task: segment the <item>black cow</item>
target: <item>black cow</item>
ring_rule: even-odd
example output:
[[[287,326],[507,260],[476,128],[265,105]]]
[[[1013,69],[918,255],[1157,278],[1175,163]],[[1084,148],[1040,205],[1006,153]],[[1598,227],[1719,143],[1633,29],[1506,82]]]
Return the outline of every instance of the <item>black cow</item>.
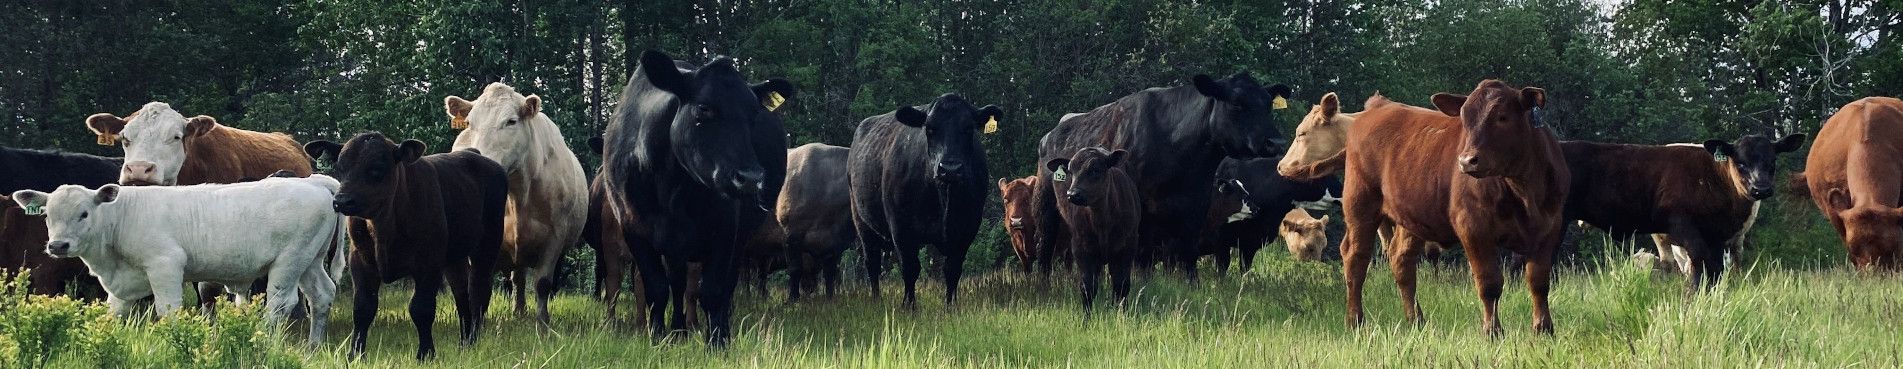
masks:
[[[1280,175],[1275,169],[1281,157],[1245,159],[1225,159],[1216,173],[1217,192],[1237,193],[1248,209],[1247,213],[1232,212],[1221,219],[1210,220],[1224,222],[1214,226],[1216,230],[1205,242],[1205,251],[1215,251],[1217,266],[1226,271],[1230,263],[1228,255],[1231,249],[1239,249],[1240,271],[1246,272],[1251,269],[1255,253],[1265,244],[1274,240],[1284,215],[1296,207],[1295,202],[1314,202],[1322,200],[1326,194],[1338,194],[1342,191],[1339,179],[1331,177],[1312,182],[1302,182]]]
[[[659,339],[667,330],[662,315],[671,300],[675,304],[673,327],[685,329],[684,310],[688,262],[703,262],[699,304],[708,317],[707,343],[723,347],[731,336],[732,297],[737,277],[735,265],[741,246],[769,216],[785,177],[786,135],[780,118],[769,110],[794,94],[791,83],[775,79],[750,86],[730,59],[720,58],[697,68],[655,51],[647,51],[624,89],[615,115],[605,133],[602,173],[610,205],[641,217],[627,240],[640,271],[653,334]]]
[[[1281,139],[1276,101],[1290,95],[1290,89],[1282,85],[1263,86],[1245,72],[1219,81],[1205,75],[1193,76],[1191,85],[1168,88],[1150,88],[1086,112],[1062,119],[1040,142],[1038,163],[1069,157],[1081,148],[1095,146],[1129,152],[1125,168],[1137,183],[1145,205],[1140,232],[1140,247],[1162,244],[1184,268],[1192,284],[1197,279],[1194,265],[1213,189],[1210,182],[1223,157],[1244,158],[1275,155],[1281,150],[1271,139]],[[1039,186],[1035,196],[1037,224],[1055,225],[1038,229],[1038,260],[1047,275],[1051,271],[1057,247],[1069,245],[1068,234],[1056,209],[1057,197],[1050,186]],[[1040,181],[1052,181],[1052,170],[1039,167]]]
[[[0,255],[0,270],[16,271],[20,268],[32,268],[30,288],[33,293],[49,295],[68,291],[68,281],[85,297],[104,296],[96,279],[88,274],[88,269],[77,258],[55,259],[43,253],[47,235],[44,222],[40,217],[28,215],[9,200],[4,206],[6,215],[0,224]],[[45,150],[20,149],[0,147],[0,194],[9,194],[22,189],[49,192],[64,184],[74,184],[93,188],[117,181],[122,158]]]
[[[916,308],[916,281],[921,270],[917,254],[921,244],[932,244],[945,257],[943,275],[946,285],[946,305],[953,304],[967,251],[976,234],[990,185],[979,130],[1002,113],[997,106],[976,107],[958,94],[943,94],[929,105],[901,107],[890,113],[864,119],[856,130],[847,165],[850,171],[852,220],[864,250],[866,270],[875,296],[879,294],[878,281],[883,267],[882,251],[897,250],[905,283],[905,306]]]
[[[785,232],[784,256],[788,270],[789,302],[800,298],[802,284],[811,280],[817,271],[824,274],[826,294],[831,296],[836,288],[840,273],[839,262],[843,253],[857,238],[850,216],[852,207],[848,184],[840,183],[840,179],[850,177],[847,165],[850,148],[812,143],[791,150],[788,155],[787,176],[776,210],[776,215]]]
[[[415,285],[409,308],[419,341],[416,357],[420,360],[434,356],[432,329],[435,319],[437,296],[447,277],[461,325],[461,344],[471,345],[478,336],[492,294],[493,268],[501,246],[508,183],[505,169],[471,149],[425,156],[425,144],[412,139],[397,143],[377,132],[359,134],[342,145],[322,140],[305,144],[305,150],[314,158],[331,157],[333,176],[342,183],[333,205],[338,212],[348,216],[352,245],[348,265],[354,286],[353,313],[354,330],[350,350],[353,358],[361,356],[377,311],[380,285],[409,277]]]

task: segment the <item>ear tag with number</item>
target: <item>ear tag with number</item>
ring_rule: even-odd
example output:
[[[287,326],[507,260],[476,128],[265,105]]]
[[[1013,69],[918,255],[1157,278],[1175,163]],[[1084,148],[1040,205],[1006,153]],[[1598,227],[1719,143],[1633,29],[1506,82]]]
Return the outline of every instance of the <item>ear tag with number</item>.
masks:
[[[768,111],[777,111],[787,99],[778,92],[776,91],[769,91],[767,98],[768,100],[765,106]]]
[[[1053,172],[1052,177],[1054,181],[1059,182],[1063,182],[1067,181],[1068,176],[1064,168],[1065,167],[1059,167]]]
[[[1282,109],[1287,109],[1288,105],[1287,101],[1283,96],[1278,96],[1273,99],[1272,104],[1272,108],[1277,110]]]
[[[98,134],[96,143],[99,145],[106,146],[113,146],[116,142],[118,138],[118,134]]]
[[[1720,153],[1713,153],[1715,162],[1727,162],[1729,159],[1727,155]]]
[[[997,118],[994,116],[989,118],[985,124],[983,129],[983,133],[988,134],[992,134],[998,132],[999,128]]]
[[[40,205],[28,205],[23,207],[23,212],[27,215],[42,215],[44,214],[43,210]]]

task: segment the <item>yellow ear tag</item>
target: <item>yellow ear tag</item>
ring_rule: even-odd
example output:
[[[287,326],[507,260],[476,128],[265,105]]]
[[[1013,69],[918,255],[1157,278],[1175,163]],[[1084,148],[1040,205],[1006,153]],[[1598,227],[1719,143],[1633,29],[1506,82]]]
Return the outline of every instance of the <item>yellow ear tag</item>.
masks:
[[[112,146],[116,143],[118,135],[114,134],[99,134],[96,141],[98,145],[108,146]]]
[[[1272,102],[1272,109],[1287,109],[1288,105],[1287,100],[1283,97],[1277,95]]]
[[[469,125],[465,117],[453,117],[450,123],[453,129],[466,129]]]
[[[989,118],[984,127],[983,133],[988,134],[992,134],[998,132],[999,128],[997,118],[994,116]]]
[[[768,100],[765,105],[766,109],[770,111],[775,111],[782,106],[786,99],[781,94],[776,91],[773,91],[768,94],[767,98]]]

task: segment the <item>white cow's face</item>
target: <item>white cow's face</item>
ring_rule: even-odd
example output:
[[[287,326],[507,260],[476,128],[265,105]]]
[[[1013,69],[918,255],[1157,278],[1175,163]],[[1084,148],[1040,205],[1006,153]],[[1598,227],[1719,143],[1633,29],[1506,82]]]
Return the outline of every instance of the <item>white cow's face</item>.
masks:
[[[532,126],[538,120],[545,120],[539,110],[541,99],[537,96],[522,96],[506,84],[492,83],[485,88],[481,96],[472,102],[452,95],[444,100],[453,127],[464,128],[457,138],[451,151],[474,147],[483,155],[512,170],[517,168],[522,157],[526,156],[535,142]]]
[[[100,144],[110,145],[116,142],[124,147],[125,158],[119,181],[123,185],[177,185],[179,172],[187,158],[185,147],[189,140],[210,130],[218,123],[209,116],[199,116],[187,118],[164,103],[154,102],[147,104],[127,118],[120,118],[104,113],[96,114],[88,118],[87,126],[100,136]]]
[[[114,202],[119,194],[119,185],[108,184],[95,191],[76,185],[63,185],[50,194],[31,190],[16,191],[13,195],[13,200],[30,213],[44,213],[49,237],[45,250],[48,255],[58,258],[73,257],[86,252],[88,248],[97,247],[98,237],[88,237],[112,229],[111,225],[103,224],[105,217],[98,216],[97,212],[102,205]]]

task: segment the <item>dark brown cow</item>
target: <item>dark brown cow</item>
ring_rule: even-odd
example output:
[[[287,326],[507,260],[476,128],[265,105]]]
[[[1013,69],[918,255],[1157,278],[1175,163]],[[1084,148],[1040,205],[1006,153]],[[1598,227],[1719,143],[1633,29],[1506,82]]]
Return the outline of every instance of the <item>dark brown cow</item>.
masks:
[[[1082,307],[1088,315],[1098,288],[1100,272],[1107,266],[1110,271],[1113,295],[1119,305],[1127,298],[1130,288],[1130,270],[1134,254],[1137,250],[1137,231],[1142,217],[1142,206],[1137,185],[1121,164],[1129,154],[1123,150],[1110,151],[1099,147],[1082,148],[1069,159],[1053,159],[1044,163],[1044,168],[1054,173],[1051,191],[1064,194],[1057,207],[1071,234],[1073,255],[1076,259],[1082,282]]]
[[[338,212],[351,217],[350,231],[354,245],[348,258],[355,291],[351,356],[360,357],[366,345],[368,331],[376,316],[380,285],[410,277],[415,289],[408,308],[420,339],[416,357],[423,360],[434,355],[432,328],[435,321],[436,298],[447,277],[461,323],[461,343],[469,345],[477,338],[492,294],[493,270],[501,246],[508,181],[505,169],[471,149],[425,156],[425,144],[411,139],[399,144],[373,132],[358,135],[343,145],[319,140],[305,145],[312,157],[334,157],[334,175],[343,184],[333,203]]]
[[[1037,176],[1028,176],[1013,180],[999,178],[999,185],[1006,224],[1013,252],[1017,255],[1021,272],[1030,272],[1034,261],[1033,238],[1036,233],[1037,226],[1032,214],[1035,205],[1033,195],[1039,183]]]
[[[1515,89],[1498,80],[1484,80],[1468,95],[1437,94],[1432,99],[1439,112],[1390,102],[1367,107],[1349,131],[1343,207],[1348,233],[1342,247],[1348,297],[1346,318],[1351,327],[1363,323],[1362,287],[1381,225],[1392,222],[1409,233],[1404,243],[1390,247],[1389,259],[1409,322],[1422,325],[1424,318],[1415,299],[1415,272],[1426,241],[1463,245],[1483,306],[1483,331],[1496,336],[1503,332],[1495,316],[1503,282],[1497,252],[1505,248],[1526,255],[1527,281],[1532,297],[1534,330],[1550,334],[1553,328],[1547,298],[1555,253],[1562,234],[1562,213],[1571,178],[1558,144],[1536,113],[1544,103],[1544,90],[1532,87]]]
[[[1736,253],[1757,212],[1758,201],[1773,195],[1776,154],[1794,151],[1802,145],[1804,136],[1798,133],[1774,142],[1764,137],[1750,134],[1732,143],[1714,139],[1702,145],[1633,145],[1570,141],[1560,143],[1573,178],[1566,209],[1567,220],[1580,220],[1613,234],[1617,239],[1630,239],[1639,234],[1669,234],[1673,244],[1687,249],[1691,269],[1683,271],[1691,277],[1687,292],[1716,283],[1724,269],[1723,252]],[[1664,258],[1669,250],[1659,250]]]
[[[788,278],[789,300],[797,300],[800,296],[803,282],[812,280],[816,270],[824,275],[826,296],[834,295],[840,273],[839,264],[842,254],[857,238],[850,216],[851,208],[849,185],[840,180],[848,175],[846,163],[850,152],[849,148],[815,143],[798,147],[788,153],[787,179],[779,197],[776,212],[778,222],[784,229],[784,258],[789,269]]]
[[[1819,132],[1808,157],[1805,177],[1814,202],[1844,240],[1851,262],[1859,268],[1893,270],[1903,267],[1903,207],[1903,162],[1897,159],[1903,157],[1903,100],[1887,97],[1868,97],[1846,105],[1830,118]]]
[[[23,268],[30,268],[29,285],[31,294],[52,295],[63,293],[69,284],[81,292],[81,297],[103,296],[97,279],[89,275],[86,266],[77,258],[54,258],[44,253],[48,237],[44,219],[38,216],[28,215],[7,195],[0,195],[0,270],[16,272]]]

